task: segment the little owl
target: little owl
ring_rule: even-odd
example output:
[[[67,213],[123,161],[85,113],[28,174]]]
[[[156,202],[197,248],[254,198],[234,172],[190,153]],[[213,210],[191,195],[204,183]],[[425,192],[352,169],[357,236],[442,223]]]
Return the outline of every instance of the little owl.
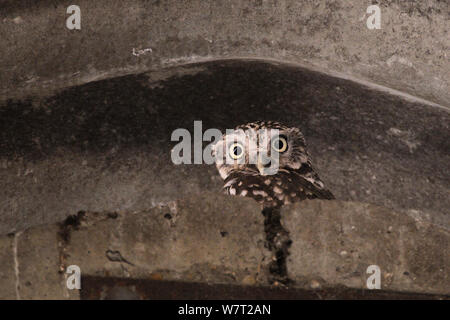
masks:
[[[253,198],[267,208],[278,208],[283,205],[307,199],[334,199],[332,193],[326,188],[313,168],[310,157],[307,151],[304,137],[300,130],[294,127],[288,127],[278,122],[266,121],[260,121],[238,126],[234,131],[228,132],[213,146],[213,153],[216,158],[216,165],[221,176],[224,180],[224,191],[231,195],[239,195]]]

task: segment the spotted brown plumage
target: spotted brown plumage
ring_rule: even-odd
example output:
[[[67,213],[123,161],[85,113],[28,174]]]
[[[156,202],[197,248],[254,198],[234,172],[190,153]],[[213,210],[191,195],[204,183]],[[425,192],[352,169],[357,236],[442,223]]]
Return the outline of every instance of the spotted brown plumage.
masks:
[[[313,168],[310,157],[306,148],[306,143],[302,133],[298,128],[286,126],[278,122],[266,121],[259,121],[238,126],[233,133],[225,134],[222,140],[216,143],[213,149],[216,159],[216,165],[221,176],[224,180],[224,191],[231,195],[250,197],[267,207],[275,207],[307,199],[334,199],[333,194],[326,188]],[[255,153],[259,153],[263,148],[265,152],[278,152],[278,171],[274,174],[267,174],[263,166],[249,161]],[[257,139],[262,128],[270,132],[274,129],[278,130],[278,134],[270,137],[266,140],[257,140],[256,146],[252,147],[247,138],[243,139],[236,133],[251,130],[258,132]],[[224,158],[229,153],[235,161],[231,163],[217,161],[218,150],[222,151]],[[238,157],[243,159],[238,163]],[[231,146],[229,141],[234,142]]]

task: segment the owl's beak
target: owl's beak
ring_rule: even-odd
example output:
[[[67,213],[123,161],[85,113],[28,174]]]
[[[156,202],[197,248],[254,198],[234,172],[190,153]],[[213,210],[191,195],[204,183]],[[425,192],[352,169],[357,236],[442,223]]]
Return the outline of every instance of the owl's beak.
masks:
[[[273,175],[277,173],[278,171],[279,166],[279,162],[278,158],[272,158],[268,157],[264,159],[266,160],[264,162],[263,159],[258,157],[257,161],[256,166],[258,170],[262,176]]]
[[[260,161],[262,160],[258,159],[257,164],[256,166],[261,175],[263,175],[263,176],[267,174],[266,171],[267,165],[265,165]],[[270,167],[270,164],[269,165]]]

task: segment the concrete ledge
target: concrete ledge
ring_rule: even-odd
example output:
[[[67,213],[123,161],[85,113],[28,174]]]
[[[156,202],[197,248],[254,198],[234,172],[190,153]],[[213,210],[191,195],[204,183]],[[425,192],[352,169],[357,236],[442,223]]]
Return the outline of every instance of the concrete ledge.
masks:
[[[22,233],[0,237],[0,251],[2,256],[0,297],[11,299],[79,299],[79,290],[67,290],[65,269],[70,265],[80,266],[82,276],[125,278],[254,286],[269,286],[271,275],[268,267],[273,258],[265,243],[264,220],[259,206],[251,199],[209,194],[174,202],[167,206],[140,212],[113,212],[105,213],[81,212],[75,217],[68,218],[64,223],[31,228]],[[308,290],[346,287],[366,289],[366,271],[367,265],[378,264],[382,273],[382,290],[449,295],[450,286],[448,245],[450,240],[449,232],[434,225],[382,208],[360,203],[314,200],[287,207],[282,210],[282,223],[289,232],[292,242],[287,259],[288,276],[293,282],[288,286]]]
[[[66,265],[77,264],[85,274],[101,276],[111,276],[209,282],[218,283],[229,283],[266,284],[265,266],[269,252],[264,248],[264,233],[263,218],[257,205],[250,199],[231,199],[211,194],[207,196],[198,196],[185,200],[174,202],[172,206],[157,208],[142,212],[119,213],[111,219],[111,214],[103,214],[87,213],[80,218],[80,226],[73,230],[69,230],[70,236],[65,248],[67,254]]]
[[[365,288],[367,278],[371,275],[366,273],[368,266],[377,264],[381,271],[381,287],[385,290],[448,294],[450,293],[450,278],[449,274],[450,258],[450,232],[427,222],[416,220],[406,215],[373,205],[349,202],[315,200],[304,202],[282,209],[282,223],[289,232],[292,244],[287,262],[289,275],[299,285],[317,287],[342,285],[355,288]]]

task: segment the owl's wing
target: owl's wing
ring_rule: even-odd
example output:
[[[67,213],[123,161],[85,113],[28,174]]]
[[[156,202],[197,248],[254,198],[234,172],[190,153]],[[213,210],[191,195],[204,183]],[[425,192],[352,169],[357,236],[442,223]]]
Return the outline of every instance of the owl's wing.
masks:
[[[262,176],[252,172],[234,172],[229,175],[225,181],[224,189],[226,193],[233,195],[239,195],[253,198],[266,206],[277,206],[307,199],[335,199],[331,192],[323,187],[323,183],[313,174],[314,179],[309,178],[312,182],[305,177],[297,173],[291,171],[289,172],[280,172],[276,175],[270,176]]]
[[[309,180],[303,176],[299,174],[295,173],[294,175],[295,179],[295,183],[303,188],[305,194],[307,198],[311,199],[315,198],[322,199],[329,199],[327,200],[335,199],[334,195],[326,188],[321,186],[323,184],[316,174],[312,176],[314,177],[309,179]],[[314,182],[309,181],[312,179]]]

